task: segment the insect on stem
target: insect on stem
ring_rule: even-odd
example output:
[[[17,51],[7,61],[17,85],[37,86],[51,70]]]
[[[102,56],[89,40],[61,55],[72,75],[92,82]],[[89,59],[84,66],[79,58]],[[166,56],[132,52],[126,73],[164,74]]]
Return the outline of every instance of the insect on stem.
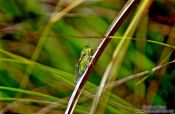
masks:
[[[94,48],[89,46],[88,44],[87,46],[85,46],[81,52],[80,57],[76,65],[75,66],[75,70],[76,82],[76,84],[84,72],[85,70],[88,66],[90,61],[91,61]]]
[[[66,114],[72,114],[82,91],[84,87],[85,83],[86,83],[89,76],[89,75],[93,69],[94,66],[101,55],[111,40],[111,39],[107,37],[112,36],[113,36],[126,18],[129,13],[130,13],[132,9],[134,9],[136,4],[137,4],[139,0],[128,0],[124,7],[122,9],[116,17],[107,31],[105,35],[105,37],[101,42],[94,53],[91,59],[88,59],[91,61],[88,64],[87,68],[81,67],[84,71],[76,85],[72,94],[67,105],[67,107],[65,113]],[[80,69],[79,71],[81,71]],[[87,66],[87,63],[86,64]]]

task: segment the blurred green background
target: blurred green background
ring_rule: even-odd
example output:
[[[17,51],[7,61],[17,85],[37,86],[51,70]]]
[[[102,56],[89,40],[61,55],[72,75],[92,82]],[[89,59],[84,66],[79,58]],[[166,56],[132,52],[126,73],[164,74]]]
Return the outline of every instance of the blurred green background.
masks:
[[[87,45],[96,48],[105,34],[108,28],[116,16],[127,1],[125,0],[88,0],[77,6],[67,13],[60,19],[47,28],[48,22],[53,15],[57,14],[65,8],[72,4],[74,0],[0,0],[0,86],[0,112],[4,113],[8,112],[30,114],[35,113],[46,114],[60,114],[64,113],[68,100],[71,95],[75,85],[75,66],[79,59],[81,50]],[[140,72],[149,71],[150,72],[137,78],[132,79],[112,88],[111,96],[106,99],[103,96],[100,101],[102,103],[107,99],[108,102],[103,113],[108,114],[119,114],[136,113],[135,109],[142,109],[144,105],[158,105],[165,106],[169,109],[175,109],[173,105],[175,101],[175,77],[174,63],[169,63],[174,60],[175,55],[174,51],[175,45],[175,4],[174,0],[167,2],[160,0],[155,0],[151,6],[146,9],[138,23],[135,24],[136,30],[133,35],[128,37],[131,42],[125,55],[115,81],[131,76]],[[75,109],[75,114],[87,114],[91,108],[92,101],[105,71],[112,58],[112,55],[115,49],[133,18],[136,10],[140,10],[137,5],[124,22],[117,32],[115,36],[105,50],[91,73],[87,83]],[[33,57],[41,38],[46,39],[39,51],[38,57]],[[152,72],[150,70],[156,67],[162,67],[157,70]],[[96,113],[101,112],[97,109]]]

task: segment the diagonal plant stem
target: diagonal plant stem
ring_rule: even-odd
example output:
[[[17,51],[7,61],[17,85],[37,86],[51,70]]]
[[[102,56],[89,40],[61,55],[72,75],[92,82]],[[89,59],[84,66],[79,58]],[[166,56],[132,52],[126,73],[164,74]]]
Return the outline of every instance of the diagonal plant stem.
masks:
[[[15,62],[26,64],[34,64],[38,67],[42,69],[43,67],[43,70],[48,70],[49,72],[58,74],[62,75],[61,77],[59,76],[58,79],[61,80],[65,81],[64,82],[72,87],[73,87],[73,85],[75,84],[69,83],[73,81],[69,80],[68,79],[68,78],[63,77],[63,80],[62,77],[63,76],[70,75],[67,77],[72,77],[71,74],[69,74],[63,71],[61,71],[57,69],[55,69],[51,67],[40,64],[34,61],[32,61],[29,59],[24,58],[20,56],[16,55],[6,51],[4,51],[0,49],[0,53],[2,53],[8,56],[14,58],[12,59],[5,59],[0,58],[0,62],[1,60],[2,59],[2,61],[7,61],[5,62],[11,61],[9,62],[13,62],[17,63]],[[94,95],[93,94],[95,91],[96,89],[92,93],[86,90],[84,90],[82,94],[88,98],[93,99],[94,97]],[[54,105],[50,107],[49,105],[50,111],[53,107],[54,108],[59,106],[54,104],[63,100],[56,100],[56,102],[50,105]],[[125,104],[126,107],[126,105],[129,106],[131,105],[123,103],[121,104]],[[12,106],[10,106],[5,108],[8,109],[10,107]],[[30,94],[32,94],[32,92],[27,92]],[[93,88],[96,88],[96,87],[97,86],[93,86]],[[45,110],[45,109],[47,106],[43,109]],[[14,104],[17,102],[12,103]],[[63,103],[66,104],[66,102]],[[0,88],[1,90],[1,86]],[[19,90],[18,92],[20,92]],[[24,93],[23,91],[22,93]],[[19,60],[21,61],[18,61]]]
[[[168,63],[162,64],[161,64],[155,67],[150,70],[148,70],[135,74],[131,75],[126,77],[113,82],[108,82],[110,83],[106,84],[105,89],[109,88],[110,87],[115,87],[120,85],[130,80],[137,78],[142,77],[149,74],[149,73],[153,73],[158,70],[160,70],[160,69],[169,65],[175,63],[175,60],[169,62]]]
[[[12,59],[7,59],[0,58],[0,62],[1,60],[2,59],[2,61],[7,61],[5,62],[11,61],[9,62],[13,62],[17,63],[15,62],[26,64],[33,64],[42,69],[43,70],[49,71],[50,72],[55,74],[59,74],[57,75],[59,76],[55,75],[53,78],[56,76],[56,79],[60,80],[64,82],[70,86],[73,87],[74,85],[70,79],[66,78],[67,77],[73,77],[72,75],[66,72],[62,71],[58,69],[55,69],[51,67],[43,65],[34,61],[32,61],[29,59],[23,58],[25,57],[19,56],[14,54],[1,49],[0,48],[0,53],[2,53],[9,57],[14,58]],[[90,92],[86,90],[84,90],[82,94],[85,96],[87,97],[85,98],[89,98],[93,99],[94,98],[94,94],[93,93],[97,90],[95,89],[94,90]],[[132,107],[131,104],[127,103],[123,101],[120,101],[120,103],[125,104],[126,107],[126,105]],[[96,88],[96,86],[94,84],[90,83],[89,83],[93,89],[94,88]],[[14,102],[13,104],[15,104]],[[9,107],[11,107],[10,105]],[[21,61],[18,61],[19,60]]]
[[[120,79],[114,82],[109,82],[111,83],[106,84],[105,89],[109,88],[110,87],[116,87],[130,80],[137,78],[142,77],[148,74],[156,71],[161,69],[162,68],[171,64],[175,63],[175,60],[169,62],[167,62],[169,63],[161,64],[149,70],[144,71],[139,73],[128,76],[125,78]],[[84,95],[87,97],[93,98],[95,97],[92,93],[88,91],[84,91]],[[58,107],[54,104],[58,102],[52,102],[53,107],[51,108],[49,105],[50,109],[50,110],[55,107]],[[5,87],[0,87],[0,89],[4,88],[5,89],[7,88],[9,90],[12,90]],[[27,93],[32,94],[32,90],[30,93],[30,91]],[[105,98],[102,98],[104,99],[100,99],[103,101],[105,100]],[[22,58],[19,58],[19,59],[24,61]],[[109,104],[111,104],[111,103],[108,99]],[[25,92],[26,94],[26,92],[21,90],[21,92]],[[24,60],[26,61],[28,60]],[[106,101],[107,99],[106,97]]]
[[[65,114],[72,114],[79,98],[80,94],[81,94],[85,84],[86,83],[90,73],[91,73],[92,70],[97,61],[109,43],[111,39],[110,40],[109,36],[113,36],[121,25],[129,13],[134,7],[138,1],[139,0],[129,0],[122,9],[112,23],[105,35],[105,37],[101,42],[97,48],[97,49],[92,57],[91,61],[90,61],[89,65],[86,69],[83,75],[82,75],[74,89],[74,90],[69,100],[66,111],[65,110]]]
[[[108,80],[109,82],[114,80],[118,74],[120,68],[123,61],[123,59],[128,48],[131,40],[126,40],[126,37],[131,36],[133,35],[136,29],[138,23],[144,13],[146,8],[151,4],[151,0],[142,0],[142,1],[139,5],[135,15],[132,20],[126,31],[123,36],[123,37],[120,41],[113,53],[112,58],[110,62],[107,67],[102,79],[99,89],[97,91],[96,96],[93,101],[93,103],[91,107],[90,114],[92,114],[96,111],[100,98],[104,96],[109,96],[110,94],[111,88],[108,88],[106,94],[102,94],[105,88],[105,84]],[[100,103],[100,114],[104,113],[105,107],[107,103],[108,102],[103,102],[105,103]]]

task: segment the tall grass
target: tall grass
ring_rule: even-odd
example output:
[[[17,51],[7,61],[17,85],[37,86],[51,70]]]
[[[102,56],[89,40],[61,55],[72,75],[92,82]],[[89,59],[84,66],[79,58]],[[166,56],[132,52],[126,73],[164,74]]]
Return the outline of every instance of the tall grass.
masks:
[[[84,83],[80,97],[76,98],[77,102],[75,106],[74,114],[120,114],[135,113],[139,110],[144,110],[145,106],[166,106],[167,110],[174,109],[173,105],[175,92],[174,89],[175,71],[174,71],[175,27],[171,25],[160,23],[150,16],[150,9],[152,2],[160,4],[160,1],[144,0],[140,0],[134,8],[126,18],[124,22],[120,23],[119,28],[115,34],[104,36],[112,22],[119,13],[126,2],[125,0],[104,0],[98,1],[72,0],[64,0],[54,1],[44,0],[40,1],[32,0],[0,0],[0,64],[0,113],[4,113],[49,114],[60,114],[65,113],[69,100],[77,84],[75,81],[75,66],[80,56],[80,53],[84,46],[89,45],[94,47],[94,51],[98,50],[98,46],[105,37],[109,38],[111,41],[101,53],[100,57],[96,62],[96,64],[92,64],[92,72],[88,74],[88,78]]]

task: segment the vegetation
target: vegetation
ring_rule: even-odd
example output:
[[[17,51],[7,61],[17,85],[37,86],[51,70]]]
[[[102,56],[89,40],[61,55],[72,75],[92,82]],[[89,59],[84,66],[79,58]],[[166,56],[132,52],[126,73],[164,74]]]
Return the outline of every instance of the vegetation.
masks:
[[[119,22],[120,25],[114,35],[105,36],[109,28],[117,18],[115,17],[120,15],[121,10],[128,1],[124,0],[33,0],[0,0],[0,82],[0,113],[41,114],[63,114],[67,108],[68,102],[75,88],[78,83],[85,83],[79,98],[75,98],[78,101],[73,112],[75,114],[130,114],[146,110],[150,106],[162,106],[167,111],[171,111],[175,110],[174,104],[175,100],[175,84],[174,56],[175,42],[175,36],[174,17],[168,20],[168,15],[174,15],[174,10],[172,6],[175,4],[173,0],[171,6],[165,3],[161,0],[140,0],[129,12],[123,22]],[[86,65],[89,60],[94,58],[90,56],[91,49],[87,57],[80,62],[80,56],[84,56],[81,52],[84,47],[93,47],[93,53],[98,50],[99,45],[104,38],[108,38],[112,40],[105,44],[106,48],[104,51],[100,51],[101,54],[95,63],[90,66]],[[83,65],[78,67],[81,75],[85,68],[92,67],[92,72],[87,74],[88,78],[86,81],[82,81],[76,82],[77,75],[75,70],[76,64]],[[167,9],[162,10],[165,6]],[[163,16],[158,13],[162,12]]]

